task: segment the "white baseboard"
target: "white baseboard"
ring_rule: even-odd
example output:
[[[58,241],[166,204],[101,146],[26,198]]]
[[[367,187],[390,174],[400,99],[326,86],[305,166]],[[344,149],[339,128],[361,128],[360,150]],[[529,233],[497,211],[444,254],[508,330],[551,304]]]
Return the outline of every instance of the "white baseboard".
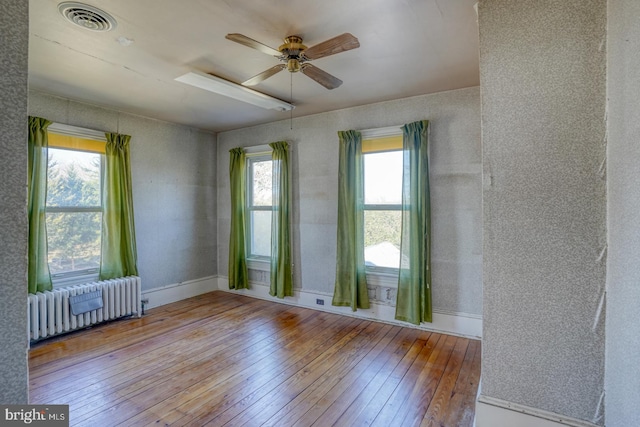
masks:
[[[218,277],[218,289],[224,291],[296,306],[319,310],[354,317],[368,319],[425,330],[445,333],[458,336],[476,339],[480,339],[482,335],[482,317],[480,316],[458,313],[445,313],[433,310],[432,323],[424,323],[418,326],[395,320],[395,306],[372,303],[370,309],[360,309],[354,312],[348,307],[337,307],[331,305],[331,295],[317,292],[294,290],[294,296],[281,299],[269,295],[269,286],[261,283],[250,283],[251,289],[233,290],[228,289],[228,277]],[[318,299],[324,301],[323,305],[316,304]]]
[[[521,405],[482,395],[480,395],[477,400],[476,404],[475,419],[475,427],[562,427],[570,426],[575,427],[598,427],[597,425],[589,422],[568,417],[542,410]]]
[[[148,299],[148,303],[144,307],[148,309],[179,301],[188,298],[210,292],[218,289],[217,280],[216,276],[211,276],[203,278],[197,279],[148,290],[142,292],[142,299]]]

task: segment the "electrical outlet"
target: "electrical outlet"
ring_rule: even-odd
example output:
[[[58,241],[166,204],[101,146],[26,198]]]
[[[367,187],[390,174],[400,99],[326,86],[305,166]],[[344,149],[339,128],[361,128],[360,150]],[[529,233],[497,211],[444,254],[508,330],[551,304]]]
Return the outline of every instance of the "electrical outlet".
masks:
[[[319,305],[324,305],[324,300],[322,299],[316,299],[316,304]]]

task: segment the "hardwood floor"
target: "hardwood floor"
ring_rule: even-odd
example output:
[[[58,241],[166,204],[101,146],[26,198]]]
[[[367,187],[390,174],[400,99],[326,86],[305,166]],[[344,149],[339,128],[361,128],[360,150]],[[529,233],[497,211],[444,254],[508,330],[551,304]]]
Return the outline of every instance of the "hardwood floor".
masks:
[[[436,426],[456,427],[473,425],[475,397],[480,375],[480,341],[472,340],[331,314],[218,291],[151,310],[142,318],[115,322],[36,344],[30,351],[30,401],[35,404],[69,404],[71,426],[145,426],[149,425],[230,426]]]

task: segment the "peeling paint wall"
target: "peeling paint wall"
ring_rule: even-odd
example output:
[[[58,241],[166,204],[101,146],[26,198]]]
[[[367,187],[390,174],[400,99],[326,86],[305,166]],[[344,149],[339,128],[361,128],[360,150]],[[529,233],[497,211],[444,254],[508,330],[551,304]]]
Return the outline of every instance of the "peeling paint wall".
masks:
[[[609,245],[607,275],[606,366],[605,384],[606,426],[611,427],[640,426],[640,214],[640,108],[638,101],[640,82],[637,75],[640,68],[640,3],[636,0],[608,1],[607,88],[609,102],[608,107],[608,160],[607,164]]]
[[[336,256],[338,166],[338,131],[352,129],[370,129],[404,124],[423,119],[431,120],[430,142],[432,229],[433,307],[441,312],[482,314],[481,165],[479,88],[471,88],[397,100],[298,118],[218,134],[218,216],[219,268],[221,276],[227,276],[229,227],[230,222],[228,162],[230,148],[260,145],[279,140],[292,142],[293,234],[294,287],[332,295],[334,287]],[[373,298],[384,300],[387,292],[380,288],[381,296]]]
[[[216,202],[216,152],[215,135],[192,128],[122,113],[32,91],[29,95],[29,113],[61,123],[93,129],[131,135],[131,153],[133,192],[139,271],[142,281],[143,291],[187,281],[217,275]]]
[[[480,57],[482,101],[483,187],[483,283],[484,287],[482,395],[602,425],[604,421],[602,402],[604,383],[604,307],[601,303],[605,284],[606,207],[605,178],[601,167],[605,159],[605,68],[606,2],[599,0],[553,0],[541,2],[504,0],[486,0],[479,3]]]
[[[0,41],[2,52],[0,56],[0,134],[0,327],[2,342],[0,348],[0,404],[24,404],[28,402],[27,331],[27,238],[28,232],[27,211],[27,106],[28,22],[28,2],[20,0],[4,0],[0,6]]]

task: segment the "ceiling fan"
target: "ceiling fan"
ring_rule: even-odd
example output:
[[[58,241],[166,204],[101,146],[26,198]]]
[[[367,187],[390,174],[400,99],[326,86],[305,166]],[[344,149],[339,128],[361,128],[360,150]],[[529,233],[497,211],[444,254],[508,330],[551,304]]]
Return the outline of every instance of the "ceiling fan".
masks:
[[[225,35],[227,39],[255,49],[277,58],[283,62],[260,73],[241,84],[245,86],[253,86],[285,69],[292,73],[300,71],[329,90],[339,87],[343,82],[334,76],[308,63],[310,61],[360,47],[358,39],[348,32],[308,48],[304,45],[301,37],[295,35],[286,37],[282,45],[275,49],[241,34],[234,33]]]

